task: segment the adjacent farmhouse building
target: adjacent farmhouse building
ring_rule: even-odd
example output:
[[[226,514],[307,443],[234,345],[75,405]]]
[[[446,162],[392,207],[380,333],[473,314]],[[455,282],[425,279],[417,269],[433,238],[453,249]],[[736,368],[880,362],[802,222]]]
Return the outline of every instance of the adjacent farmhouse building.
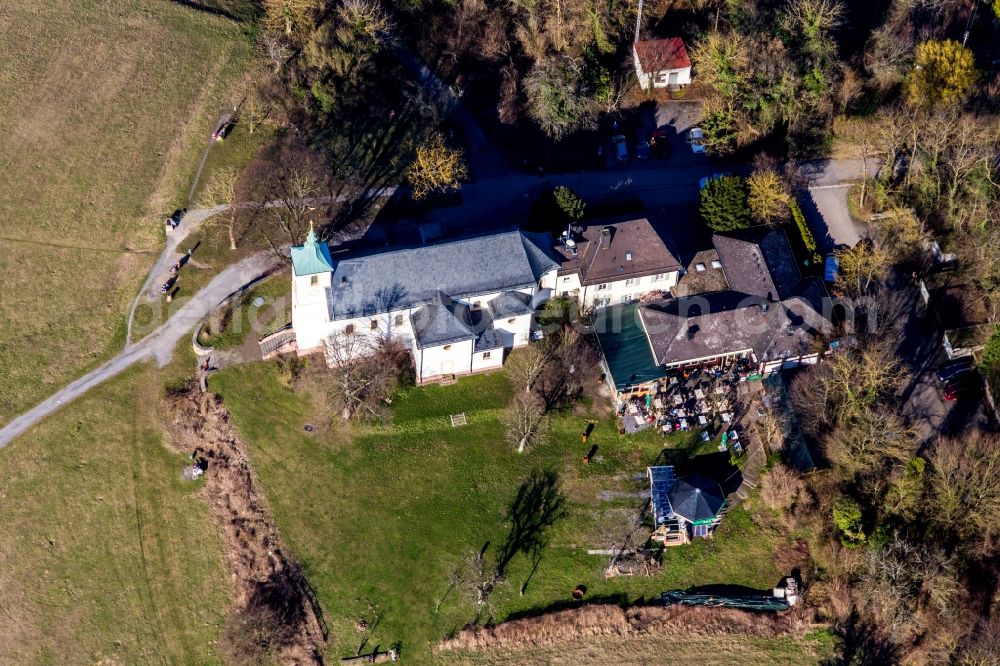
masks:
[[[606,308],[596,314],[595,325],[607,380],[619,397],[646,391],[673,370],[699,366],[727,365],[739,361],[764,374],[784,368],[815,362],[826,349],[826,338],[832,331],[832,303],[818,278],[802,278],[784,232],[779,229],[756,228],[714,235],[713,240],[727,282],[726,289],[661,300]]]
[[[558,296],[576,298],[582,309],[589,310],[616,304],[627,303],[651,296],[665,296],[677,283],[681,265],[676,252],[669,247],[648,218],[643,218],[593,225],[569,230],[561,236],[556,248],[561,260],[555,289]]]
[[[677,37],[663,39],[647,40],[639,40],[633,43],[633,54],[635,69],[641,88],[647,90],[654,88],[675,88],[689,84],[691,80],[691,62],[682,39]]]
[[[302,246],[293,247],[292,325],[298,355],[322,351],[331,336],[366,336],[372,342],[393,337],[412,351],[418,383],[499,368],[508,349],[528,344],[534,309],[548,298],[556,282],[558,267],[548,236],[515,231],[480,236],[453,240],[418,247],[393,249],[354,254],[331,255],[329,248],[311,232]]]

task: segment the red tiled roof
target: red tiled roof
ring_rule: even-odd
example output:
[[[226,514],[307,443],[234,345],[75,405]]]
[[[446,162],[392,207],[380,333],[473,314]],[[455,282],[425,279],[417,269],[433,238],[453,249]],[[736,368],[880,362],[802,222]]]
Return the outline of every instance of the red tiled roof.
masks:
[[[670,69],[690,67],[691,63],[683,41],[678,37],[664,39],[636,41],[633,45],[643,71],[649,73]]]

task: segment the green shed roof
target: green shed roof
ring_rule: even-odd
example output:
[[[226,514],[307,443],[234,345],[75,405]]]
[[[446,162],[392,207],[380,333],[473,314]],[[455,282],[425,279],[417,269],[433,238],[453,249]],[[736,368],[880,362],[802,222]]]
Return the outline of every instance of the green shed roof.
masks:
[[[319,242],[311,227],[304,245],[291,247],[291,258],[295,275],[302,276],[334,271],[328,244],[324,242]]]
[[[600,308],[595,315],[595,329],[601,350],[617,390],[664,378],[666,373],[662,366],[657,365],[653,357],[647,337],[639,318],[639,303]]]

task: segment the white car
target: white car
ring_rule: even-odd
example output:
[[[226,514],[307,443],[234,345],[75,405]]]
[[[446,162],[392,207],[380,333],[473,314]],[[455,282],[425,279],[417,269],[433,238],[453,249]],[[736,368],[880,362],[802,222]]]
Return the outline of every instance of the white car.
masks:
[[[696,127],[689,130],[689,141],[693,153],[697,154],[701,154],[705,153],[704,140],[704,133],[700,128]]]

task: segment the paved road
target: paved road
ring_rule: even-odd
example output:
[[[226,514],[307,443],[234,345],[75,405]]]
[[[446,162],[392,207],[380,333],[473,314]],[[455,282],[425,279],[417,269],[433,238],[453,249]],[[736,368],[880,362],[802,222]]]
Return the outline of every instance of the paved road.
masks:
[[[135,311],[140,301],[160,298],[158,289],[170,276],[169,269],[181,256],[177,251],[178,245],[206,220],[211,217],[226,210],[227,206],[222,205],[191,211],[184,216],[182,224],[175,229],[166,228],[165,246],[154,266],[150,270],[146,280],[130,307],[127,324],[126,349],[132,346],[132,330]]]
[[[952,435],[971,428],[991,428],[991,416],[982,397],[966,396],[956,402],[943,400],[943,387],[936,379],[936,367],[948,360],[942,345],[943,333],[934,312],[926,312],[915,286],[900,287],[906,290],[908,307],[898,321],[898,344],[895,352],[910,372],[910,379],[898,394],[902,402],[901,413],[915,429],[919,447],[924,447],[941,434]]]
[[[850,215],[847,203],[848,193],[853,183],[862,178],[862,162],[855,159],[817,160],[801,163],[800,168],[807,181],[809,200],[803,202],[804,212],[817,241],[821,253],[825,254],[842,245],[855,246],[866,234],[863,225],[859,225]],[[880,165],[873,159],[868,166],[868,176],[875,176]]]
[[[177,344],[188,335],[193,326],[222,302],[226,297],[267,274],[278,266],[278,260],[269,253],[262,253],[245,259],[224,270],[192,298],[181,305],[166,322],[147,336],[101,366],[74,381],[29,411],[17,417],[0,429],[0,449],[42,419],[75,399],[93,387],[115,376],[134,364],[146,360],[153,359],[162,367],[168,363]]]
[[[805,202],[804,211],[815,236],[821,253],[825,254],[842,245],[854,246],[862,239],[862,232],[849,213],[847,201],[851,183],[839,185],[830,185],[808,188],[809,201]]]

